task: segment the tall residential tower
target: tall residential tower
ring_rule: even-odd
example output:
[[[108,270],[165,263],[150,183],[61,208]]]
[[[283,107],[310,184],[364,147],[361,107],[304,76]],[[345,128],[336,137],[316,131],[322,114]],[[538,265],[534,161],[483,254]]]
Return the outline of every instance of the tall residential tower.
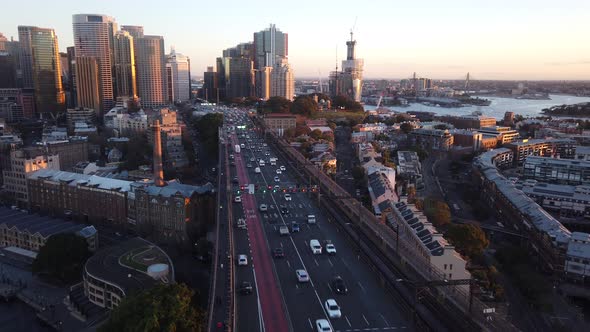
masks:
[[[149,108],[164,106],[168,103],[166,69],[166,61],[164,47],[164,40],[162,36],[146,36],[135,39],[136,68],[137,76],[137,87],[142,106]]]
[[[174,47],[166,57],[167,85],[169,102],[173,103],[176,102],[182,102],[190,100],[191,96],[190,75],[190,61],[189,57],[176,52]]]

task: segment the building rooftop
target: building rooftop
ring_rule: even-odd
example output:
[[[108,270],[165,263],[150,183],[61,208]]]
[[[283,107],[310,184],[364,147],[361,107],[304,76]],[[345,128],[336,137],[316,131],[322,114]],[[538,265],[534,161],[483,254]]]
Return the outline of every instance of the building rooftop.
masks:
[[[164,264],[168,265],[169,269],[166,279],[169,283],[174,281],[174,274],[172,262],[169,258],[160,248],[146,240],[136,237],[121,243],[101,249],[88,259],[85,265],[85,272],[94,277],[116,285],[122,288],[126,295],[135,290],[141,290],[155,285],[158,281],[147,274],[148,267],[155,264]]]
[[[129,192],[131,181],[120,180],[116,179],[101,177],[94,175],[87,175],[76,173],[55,170],[47,169],[42,169],[31,174],[28,178],[35,179],[43,179],[58,182],[63,182],[68,183],[69,186],[83,186],[94,187],[107,190],[112,190],[124,192]]]
[[[270,113],[263,116],[266,118],[296,118],[296,115],[291,114],[279,113]]]
[[[525,164],[529,163],[542,164],[550,164],[554,166],[560,165],[567,166],[575,166],[579,167],[590,168],[590,161],[571,159],[562,159],[549,157],[535,156],[527,156],[525,160]]]
[[[26,232],[31,235],[38,234],[46,238],[50,237],[52,235],[62,233],[77,233],[86,238],[94,236],[97,231],[93,226],[88,226],[74,223],[55,218],[25,213],[18,210],[14,210],[0,206],[0,225],[4,225],[9,229],[16,229],[20,232]]]
[[[516,147],[532,145],[538,144],[549,143],[569,143],[573,144],[575,143],[573,140],[569,139],[530,139],[528,140],[523,140],[523,141],[507,143],[507,146],[516,146]]]

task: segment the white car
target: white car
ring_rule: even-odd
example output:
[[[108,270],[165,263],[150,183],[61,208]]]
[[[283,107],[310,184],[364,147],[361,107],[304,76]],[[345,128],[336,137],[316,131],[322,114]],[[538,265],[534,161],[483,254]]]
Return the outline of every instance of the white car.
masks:
[[[286,171],[286,167],[284,166],[280,166],[280,168],[278,168],[282,171]]]
[[[334,245],[335,244],[329,243],[325,245],[325,249],[327,253],[331,255],[335,255],[336,253],[336,249]]]
[[[325,308],[330,318],[341,318],[341,312],[340,308],[337,303],[334,299],[328,299],[325,303]]]
[[[276,182],[280,182],[280,178],[277,176],[275,177],[274,178],[275,183]]]
[[[241,196],[235,196],[234,201],[234,202],[239,203],[243,202],[242,201]]]
[[[259,209],[261,212],[265,212],[268,211],[268,206],[265,204],[261,204],[259,208]]]
[[[284,195],[285,201],[291,201],[292,199],[291,195],[290,194],[286,194]]]
[[[302,269],[298,269],[300,270],[296,270],[297,280],[302,283],[305,282],[309,282],[309,276],[306,270]]]
[[[239,255],[238,260],[238,265],[241,266],[247,266],[248,264],[248,260],[247,256],[242,254],[243,255]]]
[[[331,332],[333,331],[328,320],[324,319],[318,319],[317,321],[316,319],[316,324],[317,332]]]
[[[282,174],[282,171],[279,169],[277,169],[276,172],[276,174]]]
[[[254,162],[256,160],[255,157],[251,157],[250,160],[252,162]]]

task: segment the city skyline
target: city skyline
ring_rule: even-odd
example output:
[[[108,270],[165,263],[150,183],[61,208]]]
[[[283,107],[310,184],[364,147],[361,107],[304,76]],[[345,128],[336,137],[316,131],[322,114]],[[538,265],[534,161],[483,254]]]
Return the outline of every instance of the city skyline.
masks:
[[[469,71],[474,79],[587,80],[590,66],[590,44],[581,42],[578,32],[590,30],[590,21],[584,19],[590,4],[579,0],[564,0],[557,5],[546,1],[521,1],[516,5],[501,1],[475,8],[467,1],[457,0],[442,4],[431,1],[423,1],[420,8],[409,4],[378,1],[362,8],[349,1],[330,4],[305,1],[296,7],[278,3],[271,11],[261,12],[256,4],[245,6],[231,3],[223,8],[225,15],[208,15],[217,10],[213,4],[176,4],[181,10],[164,11],[157,7],[139,6],[137,2],[123,3],[108,0],[89,4],[69,1],[59,1],[58,7],[36,1],[37,11],[27,12],[27,16],[9,15],[0,23],[0,31],[8,38],[18,38],[17,25],[33,25],[54,29],[60,41],[60,51],[65,52],[67,46],[73,46],[72,15],[83,13],[101,14],[114,17],[118,24],[144,26],[148,35],[163,35],[167,54],[171,46],[191,58],[191,74],[200,78],[222,50],[242,42],[251,41],[254,33],[274,24],[280,29],[289,33],[290,52],[289,61],[299,78],[325,77],[347,56],[344,44],[349,38],[350,28],[354,28],[358,57],[365,59],[365,78],[406,78],[417,72],[419,76],[441,79],[461,79]],[[7,12],[19,10],[15,2],[3,5]]]

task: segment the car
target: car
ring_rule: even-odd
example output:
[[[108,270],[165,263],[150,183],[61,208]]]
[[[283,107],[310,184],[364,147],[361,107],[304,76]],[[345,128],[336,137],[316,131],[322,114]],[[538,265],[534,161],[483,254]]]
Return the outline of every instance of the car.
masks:
[[[281,236],[288,236],[290,232],[289,231],[289,227],[284,225],[279,227],[279,232]]]
[[[263,212],[267,212],[268,210],[268,206],[265,204],[261,204],[259,208],[260,211]]]
[[[276,258],[283,258],[284,256],[284,252],[282,248],[275,248],[273,252],[273,257]]]
[[[250,160],[252,162],[254,162],[256,160],[255,157],[251,157]]]
[[[248,264],[248,259],[246,255],[242,254],[238,256],[238,265],[241,266],[247,266]]]
[[[247,165],[247,168],[251,168],[252,166],[252,164],[251,163],[247,163],[246,167]]]
[[[280,178],[277,176],[275,176],[274,179],[275,182],[280,182]]]
[[[235,166],[235,164],[236,166],[235,161],[231,161],[230,164],[230,166]]]
[[[309,282],[309,276],[306,270],[302,269],[298,269],[297,271],[296,269],[296,274],[298,282],[303,283],[305,282]]]
[[[274,188],[275,191],[279,191],[280,190],[280,186],[279,185],[275,185]]]
[[[334,245],[335,244],[329,243],[328,242],[325,246],[326,253],[328,253],[330,255],[335,255],[336,253],[336,249]]]
[[[253,290],[252,284],[250,282],[246,281],[242,281],[240,284],[239,289],[240,294],[245,295],[247,295],[252,294]]]
[[[235,196],[234,201],[236,203],[241,203],[242,201],[241,196]]]
[[[341,318],[341,312],[340,308],[337,303],[334,299],[327,299],[325,303],[325,308],[330,318]]]
[[[294,234],[294,232],[298,232],[300,231],[300,227],[298,223],[297,222],[293,222],[291,226],[291,230]]]
[[[291,201],[292,199],[291,195],[287,193],[287,194],[284,195],[284,197],[285,201]]]
[[[278,168],[282,171],[286,171],[286,167],[284,166],[280,166],[280,168]]]
[[[329,322],[325,319],[318,319],[317,321],[316,319],[316,324],[317,332],[331,332],[333,331]]]
[[[289,210],[285,207],[281,207],[280,211],[282,215],[283,214],[284,215],[289,214]]]
[[[239,183],[238,177],[237,176],[233,178],[232,182],[235,184]]]
[[[347,294],[348,290],[344,281],[340,276],[337,276],[333,278],[331,285],[332,290],[337,294]]]
[[[282,174],[282,171],[279,169],[277,169],[276,172],[276,174]]]

